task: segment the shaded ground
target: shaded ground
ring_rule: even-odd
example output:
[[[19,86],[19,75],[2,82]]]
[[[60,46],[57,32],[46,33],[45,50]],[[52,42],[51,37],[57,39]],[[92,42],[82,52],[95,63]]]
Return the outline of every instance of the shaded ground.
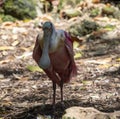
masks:
[[[32,21],[28,23],[17,23],[17,28],[15,24],[11,23],[1,26],[0,41],[0,46],[4,46],[4,48],[0,50],[0,117],[4,117],[6,119],[10,118],[15,119],[36,119],[38,114],[47,115],[52,115],[52,105],[51,107],[52,99],[52,83],[43,72],[30,72],[27,68],[28,65],[36,65],[31,56],[33,47],[34,46],[35,38],[39,30],[39,29],[35,27],[34,23]],[[97,50],[94,48],[91,51],[90,47],[86,50],[84,49],[85,56],[81,58],[76,59],[78,70],[78,76],[69,83],[64,85],[64,107],[61,107],[60,100],[60,91],[58,86],[57,91],[56,118],[59,119],[63,114],[65,109],[72,106],[94,107],[99,110],[105,112],[111,112],[116,110],[120,110],[120,49],[119,44],[115,50],[115,43],[113,45],[114,47],[109,47],[104,54],[94,55],[93,51]],[[74,50],[76,52],[81,51],[83,44]],[[91,46],[91,44],[95,47],[97,43],[93,45],[93,41],[90,41],[87,46]]]

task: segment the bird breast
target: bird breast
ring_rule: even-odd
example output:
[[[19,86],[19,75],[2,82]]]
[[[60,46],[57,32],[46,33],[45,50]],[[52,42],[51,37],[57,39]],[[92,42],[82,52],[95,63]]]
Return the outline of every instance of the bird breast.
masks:
[[[64,33],[62,30],[58,30],[56,35],[54,36],[56,37],[50,38],[49,47],[49,53],[53,53],[57,51],[58,49],[59,51],[59,48],[64,46],[64,42],[65,38]],[[41,49],[43,49],[44,39],[43,38],[39,38],[39,41]]]

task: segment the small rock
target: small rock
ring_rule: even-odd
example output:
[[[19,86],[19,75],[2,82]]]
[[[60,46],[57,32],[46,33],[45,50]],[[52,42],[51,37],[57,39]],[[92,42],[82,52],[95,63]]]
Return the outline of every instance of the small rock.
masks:
[[[76,106],[66,109],[66,114],[63,115],[62,119],[66,119],[67,118],[74,119],[72,118],[77,119],[117,119],[118,116],[120,116],[120,112],[119,110],[117,114],[116,112],[114,113],[104,113],[99,111],[95,109],[90,107],[86,108],[80,107],[74,107]]]
[[[7,40],[9,36],[5,35],[3,35],[2,34],[1,39],[6,40]]]
[[[19,27],[21,28],[15,27],[14,27],[12,31],[12,33],[16,34],[19,33],[24,33],[22,34],[27,33],[27,30],[25,28]]]
[[[0,74],[0,79],[4,79],[4,75],[2,74]]]

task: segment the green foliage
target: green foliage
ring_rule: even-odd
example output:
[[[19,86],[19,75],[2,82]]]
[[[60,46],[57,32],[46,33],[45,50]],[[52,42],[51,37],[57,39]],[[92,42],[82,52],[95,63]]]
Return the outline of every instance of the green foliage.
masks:
[[[100,10],[97,8],[95,8],[91,10],[90,13],[90,17],[95,17],[100,14]]]
[[[63,6],[69,5],[73,7],[71,8],[73,8],[82,1],[84,0],[60,0],[60,2],[58,6],[58,11],[63,10],[61,9],[65,7]]]
[[[70,5],[74,6],[74,7],[82,1],[84,0],[62,0],[67,3],[66,4],[66,5]]]
[[[112,25],[108,24],[102,28],[106,29],[104,30],[112,31],[115,27],[116,29],[115,25]]]
[[[3,10],[4,8],[4,12],[6,15],[10,15],[16,18],[21,19],[28,19],[35,18],[36,17],[36,13],[34,5],[34,2],[31,0],[8,0],[4,3]]]
[[[0,15],[5,13],[4,12],[4,11],[1,7],[0,9]]]
[[[63,12],[63,17],[65,18],[69,18],[67,19],[74,17],[81,16],[81,12],[79,10],[75,9],[69,9],[64,11]]]
[[[16,20],[17,19],[9,15],[2,15],[1,19],[2,17],[2,22],[10,21],[15,22]]]
[[[83,30],[83,35],[86,35],[98,29],[99,25],[95,22],[84,20],[86,21],[82,21],[82,25],[81,26]]]
[[[102,14],[110,15],[114,15],[115,10],[116,11],[114,7],[110,6],[105,6],[102,10]]]
[[[94,31],[98,30],[99,29],[99,25],[95,22],[85,20],[80,23],[82,24],[78,23],[73,25],[68,29],[70,33],[74,36],[81,36],[79,37],[84,36],[93,32]]]

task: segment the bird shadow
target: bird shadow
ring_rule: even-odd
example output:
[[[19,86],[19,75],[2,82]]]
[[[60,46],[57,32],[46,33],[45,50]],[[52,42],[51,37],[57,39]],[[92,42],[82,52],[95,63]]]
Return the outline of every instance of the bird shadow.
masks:
[[[19,119],[17,118],[22,119],[38,119],[39,116],[41,116],[40,119],[44,118],[46,119],[47,116],[49,119],[62,119],[62,115],[66,114],[65,113],[65,110],[70,107],[74,106],[78,106],[79,105],[83,106],[78,100],[72,99],[74,100],[66,100],[62,103],[60,102],[56,103],[55,108],[55,112],[53,109],[53,105],[51,104],[45,104],[41,105],[33,106],[26,110],[24,110],[24,112],[16,114],[17,115],[12,115],[11,118],[14,119]]]
[[[116,108],[117,109],[110,108],[112,109],[107,109],[109,108],[101,110],[100,109],[102,107],[101,102],[100,103],[96,102],[98,103],[92,103],[89,101],[85,102],[75,99],[71,99],[73,100],[64,100],[64,102],[62,103],[60,102],[56,103],[55,108],[55,112],[53,109],[53,105],[51,104],[44,104],[32,105],[32,106],[25,109],[21,111],[21,109],[18,113],[14,114],[16,113],[11,113],[14,115],[11,115],[7,116],[11,119],[62,119],[62,116],[66,113],[65,111],[66,109],[74,106],[87,107],[93,107],[103,112],[113,112],[115,110],[120,110]],[[101,107],[99,108],[96,108],[96,107],[97,104],[99,106],[97,107]],[[9,118],[4,118],[7,119]]]
[[[83,102],[79,100],[75,99],[71,99],[73,100],[64,100],[61,104],[61,102],[56,103],[55,107],[55,111],[53,111],[53,106],[51,104],[47,104],[35,106],[32,108],[31,107],[27,113],[27,117],[26,115],[25,119],[38,119],[38,117],[40,114],[43,118],[44,119],[44,118],[47,119],[46,117],[48,117],[48,119],[62,119],[62,116],[66,113],[65,111],[66,109],[74,106],[87,107],[93,107],[99,110],[100,111],[105,112],[112,112],[115,110],[111,108],[112,109],[107,109],[107,111],[106,110],[106,109],[101,110],[98,108],[96,108],[96,103],[92,103],[88,101],[87,102]],[[99,107],[103,107],[101,106],[103,105],[99,104],[98,103]],[[41,116],[40,119],[42,119]],[[118,110],[117,108],[116,110]],[[19,118],[20,119],[20,115]]]

